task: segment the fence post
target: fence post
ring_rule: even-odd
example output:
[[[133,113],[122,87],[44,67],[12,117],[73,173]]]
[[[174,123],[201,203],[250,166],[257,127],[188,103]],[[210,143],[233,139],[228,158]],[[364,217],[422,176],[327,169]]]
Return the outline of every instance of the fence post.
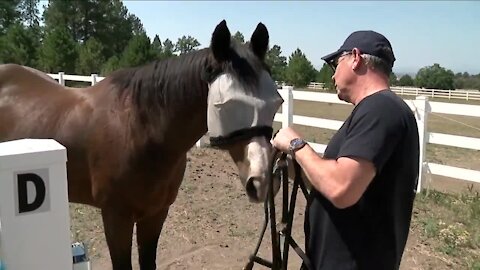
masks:
[[[96,84],[97,83],[97,79],[98,75],[96,74],[91,74],[91,84],[92,86]]]
[[[202,136],[196,143],[196,147],[201,148],[205,146],[207,144],[204,141],[206,137],[205,137],[206,135],[206,134]]]
[[[282,88],[283,92],[282,99],[283,97],[284,101],[282,105],[282,128],[289,127],[293,124],[293,86],[283,86]]]
[[[58,81],[60,85],[65,86],[64,73],[65,72],[60,72],[58,73],[59,77],[59,81]]]
[[[427,127],[428,119],[428,115],[430,111],[430,107],[428,101],[428,96],[417,96],[414,102],[415,108],[415,115],[417,123],[419,136],[419,144],[420,148],[419,151],[419,171],[418,182],[416,190],[417,193],[420,193],[422,189],[424,180],[425,180],[427,172],[427,163],[425,155],[426,153],[426,148],[428,141],[428,131]]]

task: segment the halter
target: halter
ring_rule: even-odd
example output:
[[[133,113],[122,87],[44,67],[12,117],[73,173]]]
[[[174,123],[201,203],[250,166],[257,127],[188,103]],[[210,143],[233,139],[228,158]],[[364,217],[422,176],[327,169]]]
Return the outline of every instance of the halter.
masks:
[[[298,255],[303,260],[302,269],[307,270],[313,269],[310,261],[302,249],[298,245],[291,235],[296,200],[299,186],[305,197],[309,199],[309,193],[301,176],[301,168],[297,161],[293,160],[295,176],[292,190],[289,201],[288,194],[288,167],[286,154],[282,153],[279,158],[273,159],[270,165],[270,171],[272,171],[272,176],[269,185],[268,197],[264,204],[265,218],[257,245],[254,251],[250,256],[248,262],[243,269],[248,270],[252,270],[255,262],[274,270],[287,270],[289,247],[291,246]],[[273,187],[273,178],[278,176],[282,184],[283,195],[282,214],[281,221],[277,229],[276,217]],[[257,256],[257,254],[261,244],[269,221],[270,221],[272,252],[272,262]],[[274,149],[274,158],[279,154],[278,149]]]
[[[238,142],[239,141],[252,138],[258,136],[264,136],[268,140],[272,137],[273,128],[268,126],[257,126],[235,131],[227,136],[210,137],[210,145],[213,147],[220,147]]]

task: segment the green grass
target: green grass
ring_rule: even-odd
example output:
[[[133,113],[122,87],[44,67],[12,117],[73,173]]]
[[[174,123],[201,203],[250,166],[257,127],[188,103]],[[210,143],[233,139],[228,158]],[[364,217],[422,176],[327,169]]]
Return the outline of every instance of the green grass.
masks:
[[[439,192],[434,190],[424,191],[416,196],[414,216],[412,219],[412,226],[419,225],[423,229],[421,233],[422,241],[432,248],[436,252],[448,257],[464,269],[479,269],[480,265],[480,194],[472,188],[460,194],[450,194]]]

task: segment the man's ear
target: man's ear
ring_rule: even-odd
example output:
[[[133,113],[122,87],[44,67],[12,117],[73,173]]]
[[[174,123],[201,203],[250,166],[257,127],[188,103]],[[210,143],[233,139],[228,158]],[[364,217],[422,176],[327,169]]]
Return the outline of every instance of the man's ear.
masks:
[[[358,57],[355,57],[352,64],[352,70],[356,70],[359,66],[360,63],[358,62],[362,60],[358,59],[356,58]]]
[[[358,48],[354,48],[352,51],[352,55],[354,59],[353,58],[352,68],[353,70],[357,70],[360,66],[361,62],[362,64],[363,58],[361,57],[361,53],[359,49]]]

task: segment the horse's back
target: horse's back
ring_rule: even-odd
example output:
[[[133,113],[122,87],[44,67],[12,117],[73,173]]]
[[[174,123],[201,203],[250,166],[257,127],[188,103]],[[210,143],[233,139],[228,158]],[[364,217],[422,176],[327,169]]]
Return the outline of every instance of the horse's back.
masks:
[[[37,70],[19,65],[13,64],[0,65],[0,121],[2,124],[0,128],[0,141],[29,137],[32,138],[59,138],[64,133],[67,128],[71,128],[72,118],[76,122],[81,121],[81,115],[76,116],[71,112],[79,112],[80,107],[86,107],[83,101],[82,94],[78,91],[71,91],[67,90],[46,74]]]
[[[15,89],[15,91],[60,91],[63,87],[56,82],[53,78],[42,72],[33,68],[19,65],[15,64],[4,64],[0,66],[0,94],[8,89],[12,91]]]

